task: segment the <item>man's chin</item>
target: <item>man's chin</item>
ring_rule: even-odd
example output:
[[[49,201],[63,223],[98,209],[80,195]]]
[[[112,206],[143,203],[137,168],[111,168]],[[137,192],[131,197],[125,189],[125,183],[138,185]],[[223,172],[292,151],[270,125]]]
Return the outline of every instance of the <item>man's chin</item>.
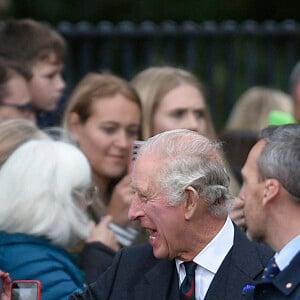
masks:
[[[153,253],[156,258],[159,259],[169,259],[169,256],[165,253],[161,251],[157,247],[153,247],[153,246],[152,244],[153,249]]]

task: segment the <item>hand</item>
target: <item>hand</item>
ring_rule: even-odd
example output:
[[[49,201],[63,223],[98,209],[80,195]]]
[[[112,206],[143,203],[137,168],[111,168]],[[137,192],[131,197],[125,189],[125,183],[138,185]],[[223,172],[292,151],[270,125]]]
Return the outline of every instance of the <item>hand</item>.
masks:
[[[10,290],[11,282],[12,282],[10,278],[9,273],[6,273],[0,270],[0,277],[3,281],[3,287],[2,292],[0,296],[0,299],[3,300],[10,300],[11,298],[11,288]]]
[[[93,221],[92,224],[92,228],[90,236],[86,241],[87,243],[92,242],[100,242],[106,246],[114,250],[115,251],[119,251],[120,247],[117,241],[114,233],[108,226],[111,221],[112,221],[112,217],[107,215],[96,225]]]
[[[231,219],[235,222],[235,224],[244,230],[246,229],[246,225],[244,213],[244,201],[238,197],[235,197],[234,200],[233,204],[233,208],[230,214]]]
[[[123,227],[127,225],[130,221],[128,218],[128,213],[129,209],[133,196],[133,191],[130,184],[131,183],[131,179],[130,175],[126,175],[115,187],[112,194],[107,211],[108,214],[112,216],[115,223]]]

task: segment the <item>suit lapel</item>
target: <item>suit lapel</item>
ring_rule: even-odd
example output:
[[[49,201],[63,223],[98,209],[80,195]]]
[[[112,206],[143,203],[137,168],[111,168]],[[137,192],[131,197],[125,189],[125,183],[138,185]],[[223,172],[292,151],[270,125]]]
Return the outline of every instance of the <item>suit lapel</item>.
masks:
[[[166,300],[172,299],[173,300],[179,300],[179,284],[178,277],[174,261],[165,260],[161,260],[152,267],[149,271],[145,273],[144,277],[140,285],[136,286],[135,291],[136,299],[149,300],[157,299]]]
[[[234,237],[234,243],[217,272],[210,286],[206,295],[205,300],[221,299],[226,300],[236,299],[234,300],[242,299],[242,291],[244,286],[249,285],[254,285],[254,280],[259,277],[259,276],[263,270],[264,266],[260,260],[255,244],[249,241],[245,234],[243,233],[235,226]],[[267,262],[270,256],[266,257]]]

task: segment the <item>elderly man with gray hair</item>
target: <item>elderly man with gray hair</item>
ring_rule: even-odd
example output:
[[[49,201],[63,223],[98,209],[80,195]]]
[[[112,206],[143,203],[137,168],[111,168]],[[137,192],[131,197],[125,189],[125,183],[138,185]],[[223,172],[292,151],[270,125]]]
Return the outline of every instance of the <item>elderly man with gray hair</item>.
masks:
[[[134,194],[128,216],[133,220],[138,220],[149,233],[149,244],[123,249],[118,253],[111,267],[83,292],[72,295],[69,299],[119,299],[173,299],[213,299],[232,300],[244,299],[241,292],[244,286],[253,284],[255,279],[259,278],[267,262],[272,255],[272,251],[263,245],[249,240],[233,223],[228,216],[231,205],[232,197],[229,191],[229,178],[224,166],[219,146],[193,131],[181,129],[161,133],[147,140],[140,149],[132,171],[132,186]]]

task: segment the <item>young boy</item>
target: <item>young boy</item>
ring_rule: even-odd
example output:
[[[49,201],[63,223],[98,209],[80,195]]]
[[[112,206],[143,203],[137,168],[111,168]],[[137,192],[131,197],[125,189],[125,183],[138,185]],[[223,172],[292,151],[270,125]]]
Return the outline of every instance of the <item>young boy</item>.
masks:
[[[29,89],[31,94],[32,104],[36,112],[38,125],[41,127],[56,125],[47,118],[48,113],[56,111],[59,105],[65,87],[65,83],[62,77],[62,73],[66,48],[66,42],[60,34],[43,23],[28,19],[13,19],[6,22],[0,32],[0,57],[3,59],[9,59],[22,66],[32,73],[32,77],[29,83]]]

